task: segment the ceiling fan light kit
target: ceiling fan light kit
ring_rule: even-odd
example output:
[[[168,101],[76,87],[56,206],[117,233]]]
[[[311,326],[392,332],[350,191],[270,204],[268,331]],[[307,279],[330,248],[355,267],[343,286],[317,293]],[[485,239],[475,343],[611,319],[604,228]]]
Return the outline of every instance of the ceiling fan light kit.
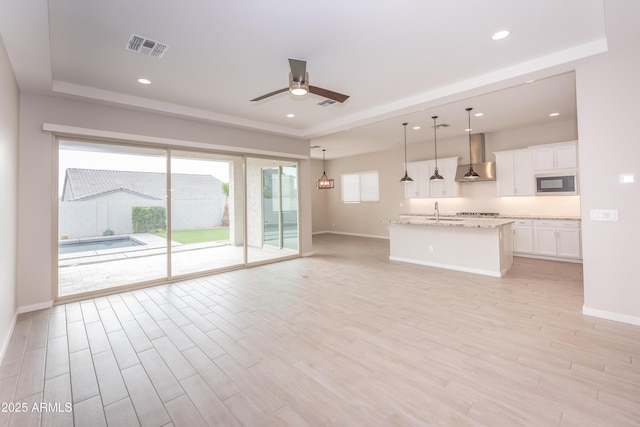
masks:
[[[289,74],[289,91],[294,95],[299,96],[306,95],[309,91],[308,77],[308,73],[305,72],[305,79],[302,81],[295,81],[291,72]]]

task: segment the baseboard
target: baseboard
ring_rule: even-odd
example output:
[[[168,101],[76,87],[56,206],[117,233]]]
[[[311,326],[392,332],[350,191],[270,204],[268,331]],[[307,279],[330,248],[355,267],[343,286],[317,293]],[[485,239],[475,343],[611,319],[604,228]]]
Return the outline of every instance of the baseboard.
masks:
[[[38,310],[50,308],[54,305],[52,300],[49,301],[35,304],[24,306],[19,307],[18,309],[18,313],[25,313]]]
[[[314,255],[314,252],[312,251],[310,252],[308,252],[302,253],[302,257],[309,257]]]
[[[342,232],[334,231],[325,231],[321,232],[316,232],[312,234],[333,234],[351,236],[358,237],[373,238],[389,240],[389,236],[381,236],[365,234],[355,233]]]
[[[636,316],[632,316],[619,313],[612,312],[590,308],[584,306],[582,311],[584,315],[601,318],[604,319],[609,320],[640,326],[640,317]]]
[[[487,276],[498,277],[502,277],[503,274],[502,271],[498,272],[489,270],[479,269],[447,264],[439,263],[432,262],[401,257],[389,256],[389,261],[396,261],[409,263],[432,267],[464,272],[483,275]]]
[[[537,255],[533,254],[519,253],[513,252],[513,256],[529,258],[546,260],[563,262],[576,263],[583,263],[583,259],[571,258],[565,258],[545,256]]]
[[[1,366],[4,359],[4,358],[16,324],[18,315],[18,314],[17,310],[15,314],[14,313],[13,319],[5,337],[0,348],[0,364]]]

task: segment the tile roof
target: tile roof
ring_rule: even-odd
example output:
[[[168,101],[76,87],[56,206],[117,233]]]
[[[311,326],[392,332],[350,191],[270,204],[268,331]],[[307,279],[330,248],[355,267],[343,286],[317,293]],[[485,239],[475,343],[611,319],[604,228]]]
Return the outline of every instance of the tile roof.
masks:
[[[64,189],[61,200],[83,200],[101,196],[111,193],[121,191],[127,192],[151,199],[160,200],[164,199],[166,195],[166,173],[105,170],[70,168],[66,170]],[[222,182],[218,179],[211,175],[173,174],[171,176],[173,200],[207,200],[224,196],[222,189]]]

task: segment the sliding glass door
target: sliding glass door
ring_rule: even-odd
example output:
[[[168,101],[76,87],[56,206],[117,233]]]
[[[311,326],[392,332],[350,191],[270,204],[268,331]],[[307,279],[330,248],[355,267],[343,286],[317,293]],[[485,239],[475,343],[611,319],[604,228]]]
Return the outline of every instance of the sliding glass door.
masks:
[[[287,257],[299,255],[298,230],[298,166],[290,161],[258,158],[165,147],[160,148],[69,140],[59,140],[59,173],[58,230],[56,241],[58,258],[57,298],[124,286],[157,283]]]
[[[59,160],[58,249],[58,297],[62,297],[135,283],[152,281],[167,278],[167,240],[163,234],[166,230],[167,198],[166,150],[160,149],[69,141],[60,141],[58,156]]]
[[[176,276],[236,266],[244,264],[244,225],[242,157],[199,152],[171,150],[171,275]]]
[[[247,162],[248,237],[248,262],[257,262],[296,255],[299,253],[298,210],[298,189],[297,164],[293,164],[289,161],[265,159],[249,158]]]

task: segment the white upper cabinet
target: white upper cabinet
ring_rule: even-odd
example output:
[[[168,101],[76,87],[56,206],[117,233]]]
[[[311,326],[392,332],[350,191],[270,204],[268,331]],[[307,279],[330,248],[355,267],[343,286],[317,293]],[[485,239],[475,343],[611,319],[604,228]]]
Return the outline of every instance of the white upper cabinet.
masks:
[[[455,180],[455,176],[458,164],[458,157],[438,159],[438,168],[439,172],[445,179],[431,182],[430,178],[434,172],[435,168],[435,160],[427,160],[407,163],[407,171],[413,182],[406,183],[404,188],[405,198],[428,198],[459,197],[459,185]]]
[[[505,151],[495,153],[496,159],[496,174],[497,196],[531,196],[535,195],[532,151],[528,149],[513,150]]]
[[[459,197],[459,185],[455,180],[458,164],[458,157],[438,159],[438,169],[440,174],[445,179],[430,181],[431,195],[430,197]],[[433,174],[435,170],[435,161],[429,161],[433,163],[433,168],[430,173]]]
[[[571,142],[550,144],[529,147],[533,154],[534,172],[546,171],[552,171],[560,169],[573,169],[577,168],[577,145],[576,140]]]
[[[404,184],[405,198],[426,198],[430,197],[430,191],[429,178],[431,175],[430,161],[419,161],[417,162],[409,162],[407,165],[407,170],[408,174],[413,180],[413,182],[408,182]]]

